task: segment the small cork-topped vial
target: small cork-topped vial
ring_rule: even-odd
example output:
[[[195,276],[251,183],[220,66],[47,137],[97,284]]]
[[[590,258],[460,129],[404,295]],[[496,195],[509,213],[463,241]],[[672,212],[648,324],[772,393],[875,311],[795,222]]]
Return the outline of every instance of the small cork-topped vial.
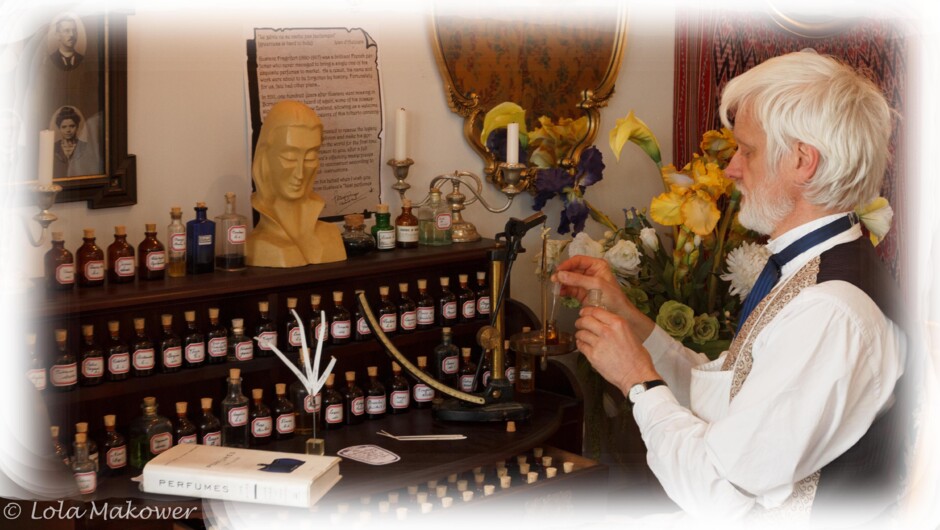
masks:
[[[231,368],[229,371],[229,379],[234,380],[240,379],[240,369],[238,368]],[[241,319],[237,319],[235,320],[239,320]]]
[[[376,243],[373,237],[365,232],[364,221],[364,215],[357,213],[344,215],[344,230],[341,235],[347,256],[357,256],[369,253],[376,248]]]

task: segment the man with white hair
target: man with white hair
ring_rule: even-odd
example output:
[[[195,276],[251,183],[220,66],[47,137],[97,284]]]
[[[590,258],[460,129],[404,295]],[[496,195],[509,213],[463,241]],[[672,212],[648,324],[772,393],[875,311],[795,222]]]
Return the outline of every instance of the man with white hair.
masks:
[[[597,370],[634,403],[633,413],[648,450],[647,461],[668,494],[680,507],[694,516],[729,519],[797,514],[819,516],[813,505],[831,486],[858,485],[848,500],[859,519],[872,519],[887,507],[883,497],[862,483],[882,478],[889,461],[881,438],[891,431],[881,419],[894,403],[893,390],[904,369],[904,335],[879,307],[869,264],[877,259],[857,223],[853,209],[876,198],[882,185],[893,115],[882,93],[868,80],[837,60],[810,51],[793,53],[768,60],[730,81],[721,96],[720,119],[733,130],[739,147],[725,172],[743,194],[740,223],[771,238],[767,248],[774,254],[744,304],[738,330],[729,350],[713,361],[685,348],[627,302],[605,262],[579,256],[562,263],[556,277],[566,293],[584,301],[588,289],[601,289],[604,308],[583,308],[577,321],[576,343]]]

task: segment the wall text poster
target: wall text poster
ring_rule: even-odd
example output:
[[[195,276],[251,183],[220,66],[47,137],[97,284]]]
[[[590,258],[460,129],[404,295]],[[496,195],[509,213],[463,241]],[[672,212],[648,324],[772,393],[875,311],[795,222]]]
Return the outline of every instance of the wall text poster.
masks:
[[[262,122],[271,107],[279,101],[287,99],[301,101],[315,110],[324,124],[323,143],[320,150],[320,168],[313,187],[327,203],[322,217],[333,217],[374,208],[380,201],[380,173],[382,114],[377,45],[365,30],[341,28],[297,28],[281,29],[255,28],[258,97]]]

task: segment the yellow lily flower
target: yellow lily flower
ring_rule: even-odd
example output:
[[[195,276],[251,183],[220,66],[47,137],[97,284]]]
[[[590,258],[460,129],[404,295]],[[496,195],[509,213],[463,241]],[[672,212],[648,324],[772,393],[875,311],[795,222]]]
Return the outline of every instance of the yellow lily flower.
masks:
[[[525,110],[517,104],[512,102],[504,102],[497,105],[487,112],[484,118],[483,126],[483,130],[481,134],[481,143],[485,146],[488,137],[494,130],[505,127],[510,123],[518,123],[521,135],[527,134],[525,122]]]
[[[714,201],[708,193],[702,190],[697,190],[688,196],[681,206],[681,213],[684,220],[684,224],[696,234],[700,236],[705,236],[712,232],[720,219],[721,213]]]
[[[873,245],[877,246],[886,235],[890,229],[893,216],[893,210],[886,198],[880,196],[864,207],[857,207],[855,211],[869,232],[869,236]]]
[[[671,191],[664,193],[652,199],[650,206],[650,217],[656,222],[665,226],[675,226],[683,224],[683,217],[682,208],[685,201],[684,194],[678,191],[674,186]]]
[[[633,142],[641,148],[657,165],[661,165],[661,159],[660,148],[657,140],[647,125],[635,116],[632,109],[625,118],[618,119],[616,125],[610,132],[610,146],[615,155],[618,160],[623,147],[627,141]]]

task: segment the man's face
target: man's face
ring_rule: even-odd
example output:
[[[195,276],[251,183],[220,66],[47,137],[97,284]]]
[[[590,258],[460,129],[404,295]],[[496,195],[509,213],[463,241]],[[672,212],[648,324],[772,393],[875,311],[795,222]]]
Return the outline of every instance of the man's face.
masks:
[[[793,211],[795,201],[787,182],[771,164],[767,157],[766,142],[766,135],[749,110],[744,107],[735,118],[734,135],[739,147],[726,169],[726,175],[733,180],[742,194],[741,209],[737,219],[743,226],[761,234],[772,235],[779,223]]]
[[[56,33],[62,46],[68,49],[73,49],[77,42],[77,25],[75,21],[66,19],[59,21],[56,25]]]
[[[71,140],[75,138],[78,129],[77,125],[75,121],[71,119],[64,119],[59,126],[59,130],[61,135],[63,139],[67,140]]]
[[[318,153],[322,140],[321,129],[296,126],[288,126],[276,129],[266,154],[269,167],[271,171],[269,177],[272,187],[280,197],[293,200],[302,198],[311,187],[319,165]]]

